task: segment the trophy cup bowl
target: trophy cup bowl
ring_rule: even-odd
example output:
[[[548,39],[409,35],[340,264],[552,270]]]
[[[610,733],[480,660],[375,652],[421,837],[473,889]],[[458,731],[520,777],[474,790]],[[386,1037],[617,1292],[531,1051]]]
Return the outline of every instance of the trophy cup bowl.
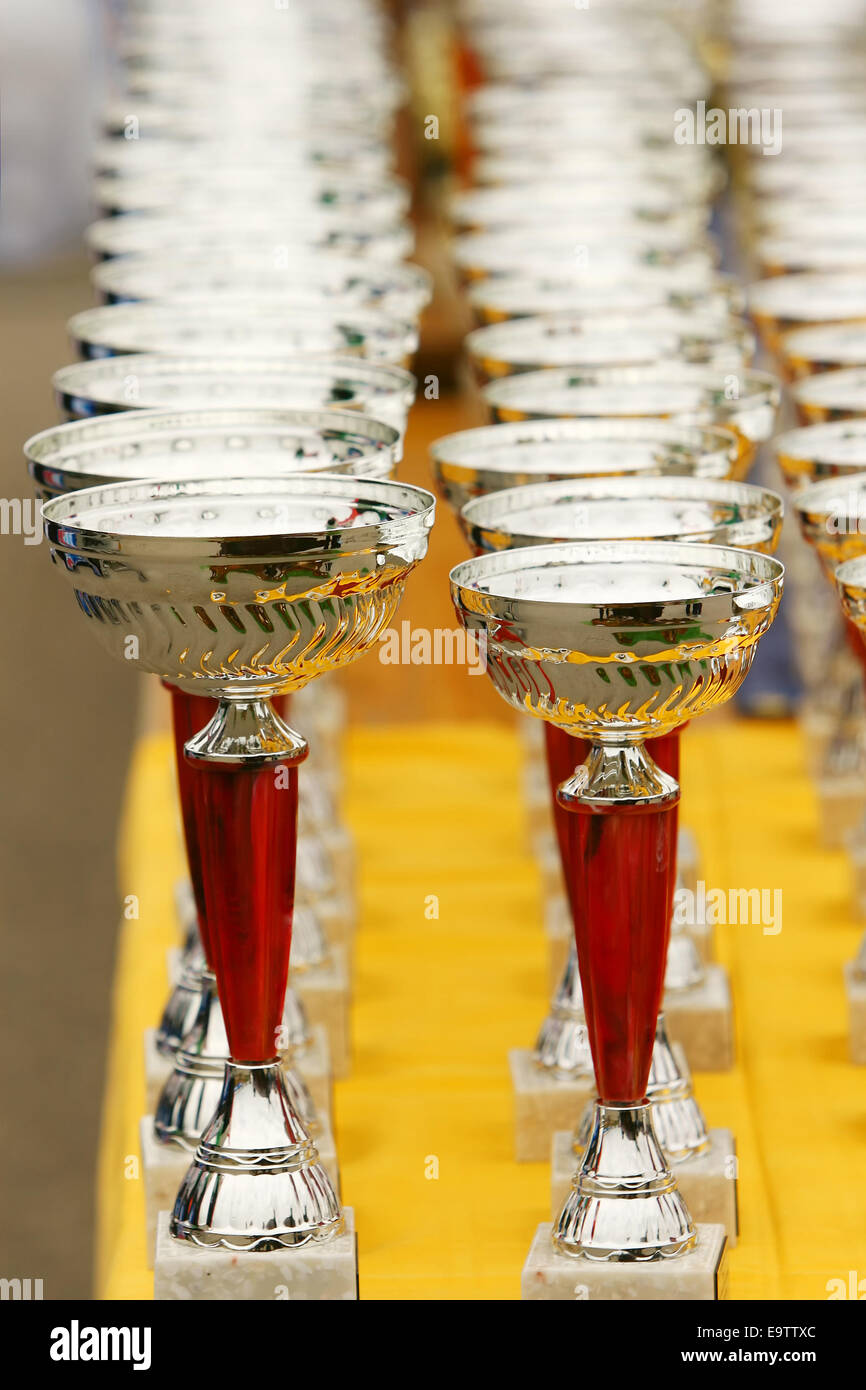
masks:
[[[83,359],[144,353],[186,357],[278,359],[282,356],[313,358],[357,357],[386,365],[407,366],[419,343],[416,326],[378,311],[331,308],[296,308],[260,304],[253,314],[237,305],[170,303],[142,301],[101,306],[80,312],[67,322],[67,332],[78,356]]]
[[[354,412],[208,408],[188,411],[152,410],[122,411],[70,422],[34,434],[23,447],[37,494],[42,500],[84,488],[143,479],[197,479],[249,472],[256,476],[297,472],[347,473],[384,478],[392,474],[400,457],[401,437],[397,428]]]
[[[97,140],[91,152],[91,165],[97,176],[124,179],[146,176],[233,179],[237,176],[249,177],[248,170],[271,175],[282,183],[308,180],[311,174],[361,176],[372,180],[388,178],[394,155],[389,143],[357,130],[353,133],[323,129],[314,139],[287,144],[286,139],[268,139],[260,134],[215,135],[212,139],[187,142],[156,136],[136,140],[108,137]]]
[[[766,347],[778,357],[781,352],[783,335],[795,329],[827,324],[866,319],[866,273],[849,272],[843,273],[805,272],[768,278],[752,285],[747,290],[748,311]]]
[[[866,366],[866,323],[853,322],[827,325],[792,331],[781,336],[780,353],[788,378],[793,380],[837,369]]]
[[[572,227],[543,234],[532,227],[464,234],[454,240],[452,256],[464,284],[471,285],[480,280],[519,275],[556,279],[577,286],[643,278],[669,289],[689,292],[706,288],[716,272],[716,257],[710,246],[692,246],[692,238],[684,246],[681,233],[676,231],[671,245],[666,244],[664,228],[631,241],[600,230],[594,233],[582,223]],[[585,247],[581,255],[576,254],[575,244]]]
[[[645,224],[648,233],[670,221],[679,221],[690,237],[700,236],[706,228],[708,213],[696,198],[691,208],[683,201],[692,196],[687,188],[672,188],[640,175],[627,185],[611,184],[598,170],[595,182],[587,180],[582,188],[555,180],[533,183],[533,198],[528,201],[521,186],[475,187],[456,194],[449,203],[448,214],[453,225],[459,232],[490,231],[537,224],[563,226],[578,218],[590,229],[594,224],[611,225]]]
[[[85,243],[96,261],[125,255],[173,251],[185,257],[197,249],[212,255],[218,250],[236,258],[242,251],[258,251],[261,255],[292,254],[333,252],[346,257],[369,257],[377,261],[398,262],[409,258],[414,248],[414,234],[411,227],[371,217],[360,220],[349,214],[329,215],[326,208],[298,216],[261,214],[247,212],[178,215],[140,212],[105,218],[90,225],[85,232]]]
[[[149,407],[178,410],[201,409],[217,405],[244,408],[354,410],[393,425],[403,434],[415,391],[415,378],[402,368],[351,358],[314,359],[283,357],[271,359],[188,357],[167,358],[159,354],[135,354],[84,361],[59,369],[51,379],[59,407],[66,419],[79,419],[101,414]]]
[[[775,438],[772,446],[786,483],[796,493],[805,485],[827,478],[866,471],[866,419],[853,418],[844,421],[808,426],[788,431]]]
[[[652,278],[638,268],[632,273],[580,281],[561,272],[544,268],[532,274],[524,269],[519,273],[485,278],[469,285],[466,298],[478,323],[483,325],[511,319],[563,312],[586,314],[624,313],[636,316],[662,307],[727,316],[742,310],[744,299],[737,282],[720,274],[701,276],[699,282],[688,285],[674,284],[659,275]]]
[[[780,396],[779,384],[771,375],[748,368],[721,369],[682,363],[657,363],[647,366],[586,370],[552,369],[495,380],[483,388],[482,395],[493,420],[504,422],[534,418],[592,418],[614,416],[669,418],[693,424],[730,426],[739,439],[741,452],[737,473],[744,476],[751,465],[757,446],[772,434]]]
[[[824,423],[866,415],[866,366],[828,371],[804,378],[792,383],[791,394],[797,414],[803,425]]]
[[[123,660],[133,654],[138,666],[178,688],[215,699],[213,718],[184,746],[193,784],[208,933],[231,1056],[216,1116],[205,1129],[174,1207],[170,1230],[178,1239],[235,1250],[272,1250],[331,1238],[343,1229],[339,1203],[291,1099],[275,1048],[286,989],[292,927],[286,899],[294,877],[298,766],[307,746],[273,711],[268,697],[299,689],[316,676],[354,661],[370,649],[395,612],[408,577],[425,552],[435,504],[429,492],[396,483],[321,474],[141,482],[91,488],[47,501],[42,509],[53,561],[103,646]]]
[[[556,543],[620,540],[655,540],[701,542],[772,552],[777,544],[783,517],[783,498],[770,490],[739,482],[689,477],[618,476],[562,480],[522,486],[476,498],[462,508],[460,518],[464,533],[475,555]]]
[[[143,300],[190,301],[239,301],[243,310],[252,301],[286,302],[287,307],[346,310],[349,306],[379,310],[415,321],[432,297],[432,279],[426,271],[411,264],[395,264],[363,258],[289,248],[284,265],[271,255],[245,253],[179,256],[169,248],[166,252],[121,256],[94,266],[90,278],[101,301],[108,303]]]
[[[861,555],[866,549],[866,472],[860,471],[825,478],[800,489],[793,497],[793,503],[804,538],[817,554],[828,577],[832,580],[837,567],[843,562]]]
[[[431,446],[430,457],[438,490],[457,513],[472,498],[528,484],[572,478],[637,474],[680,474],[723,479],[732,475],[741,455],[737,437],[727,427],[687,425],[670,420],[605,417],[585,419],[536,419],[464,430],[438,439]]]
[[[138,667],[193,693],[220,699],[262,699],[301,688],[316,676],[356,659],[371,646],[401,600],[404,581],[425,552],[433,499],[421,489],[384,480],[301,474],[293,478],[222,477],[115,484],[56,497],[43,505],[53,562],[72,582],[80,606],[101,643],[121,660],[126,635],[138,637]]]
[[[645,740],[672,733],[688,721],[726,702],[738,689],[777,610],[784,568],[769,555],[722,546],[655,541],[547,545],[487,554],[458,565],[451,573],[452,596],[459,619],[485,644],[487,672],[508,704],[591,742],[589,757],[558,789],[558,802],[570,814],[573,905],[586,1015],[599,1095],[592,1132],[570,1194],[554,1228],[554,1247],[561,1253],[604,1261],[644,1261],[674,1257],[694,1247],[695,1231],[655,1134],[646,1092],[661,997],[671,909],[677,781],[652,762]]]
[[[463,342],[481,385],[496,378],[555,368],[601,368],[611,366],[643,366],[669,358],[719,367],[732,367],[749,364],[755,352],[755,337],[743,320],[661,310],[641,316],[637,324],[631,314],[586,316],[563,314],[513,320],[474,329]]]
[[[840,563],[835,572],[834,578],[846,618],[856,627],[861,636],[866,642],[866,555],[862,554]]]
[[[609,157],[606,152],[596,150],[551,152],[540,170],[537,156],[524,153],[487,154],[476,157],[472,165],[472,175],[475,185],[486,187],[506,187],[530,197],[536,185],[603,176],[609,174]],[[633,180],[650,179],[654,185],[677,190],[685,186],[686,197],[698,205],[710,202],[724,190],[726,179],[723,167],[708,160],[698,146],[683,146],[675,151],[634,152],[622,156],[617,165],[619,174]],[[679,159],[687,150],[693,153],[687,162]]]
[[[96,178],[93,183],[93,197],[101,217],[136,212],[195,212],[202,214],[216,203],[224,210],[241,211],[250,206],[261,205],[282,213],[312,211],[322,207],[363,218],[367,215],[396,223],[407,217],[411,196],[406,184],[392,177],[377,179],[354,178],[345,170],[302,173],[287,179],[280,178],[273,170],[240,167],[223,171],[199,169],[194,180],[187,170],[146,173],[137,176]]]

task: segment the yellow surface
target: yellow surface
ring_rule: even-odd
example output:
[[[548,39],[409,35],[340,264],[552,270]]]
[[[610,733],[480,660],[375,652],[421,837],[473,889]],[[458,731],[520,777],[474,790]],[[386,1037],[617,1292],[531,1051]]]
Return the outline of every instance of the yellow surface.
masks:
[[[520,791],[521,750],[516,734],[504,725],[415,725],[352,732],[345,747],[345,815],[357,837],[362,874],[353,1024],[353,1076],[336,1087],[335,1117],[344,1199],[356,1209],[362,1298],[372,1299],[517,1299],[520,1270],[537,1223],[548,1218],[549,1166],[513,1162],[508,1048],[530,1044],[546,1006],[546,961],[538,876],[527,849]],[[697,1076],[697,1090],[710,1123],[734,1129],[740,1160],[741,1241],[730,1262],[732,1299],[827,1298],[827,1281],[866,1275],[866,1072],[847,1062],[847,1020],[841,965],[855,953],[860,930],[849,910],[849,873],[843,856],[818,850],[816,803],[805,774],[801,735],[792,725],[721,723],[685,738],[683,820],[698,833],[707,887],[783,889],[783,929],[769,936],[757,925],[716,927],[719,957],[730,969],[737,1016],[738,1066],[730,1074]],[[139,899],[122,933],[99,1180],[98,1297],[150,1297],[152,1277],[145,1269],[143,1199],[137,1164],[137,1123],[143,1108],[141,1035],[157,1018],[167,988],[165,950],[176,941],[170,890],[180,866],[167,737],[151,736],[136,749],[122,847],[123,891]]]

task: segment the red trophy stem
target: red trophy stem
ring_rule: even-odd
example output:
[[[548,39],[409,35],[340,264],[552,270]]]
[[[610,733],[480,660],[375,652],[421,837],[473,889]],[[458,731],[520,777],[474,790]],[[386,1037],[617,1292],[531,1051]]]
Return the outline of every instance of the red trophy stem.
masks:
[[[268,1062],[278,1053],[277,1039],[287,987],[293,912],[298,800],[297,764],[287,761],[258,766],[194,762],[188,764],[198,826],[206,919],[213,952],[213,964],[232,1060],[248,1063]]]
[[[197,913],[200,937],[208,966],[213,969],[213,953],[205,908],[200,849],[192,781],[195,774],[184,756],[184,744],[205,727],[213,715],[216,705],[214,699],[189,693],[164,683],[171,696],[172,717],[175,757],[184,839],[191,882]]]
[[[859,665],[864,683],[866,685],[866,645],[862,634],[857,626],[848,618],[845,623],[846,636],[849,646]]]
[[[577,805],[568,810],[555,802],[556,827],[575,932],[586,1020],[600,1099],[604,1103],[639,1104],[645,1097],[663,988],[676,867],[678,804],[599,811]],[[548,769],[553,787],[568,779],[589,751],[588,743],[547,725]],[[662,769],[675,777],[679,766],[679,731],[650,741],[650,751]]]

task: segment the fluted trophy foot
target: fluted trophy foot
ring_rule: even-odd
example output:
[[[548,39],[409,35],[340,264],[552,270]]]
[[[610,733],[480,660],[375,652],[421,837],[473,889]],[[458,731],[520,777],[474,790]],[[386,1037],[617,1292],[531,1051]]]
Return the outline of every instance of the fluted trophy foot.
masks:
[[[676,1257],[695,1246],[696,1231],[655,1134],[650,1105],[613,1105],[596,1102],[593,1129],[579,1170],[553,1230],[553,1241],[558,1253],[600,1261],[639,1262]]]
[[[317,1150],[294,1111],[282,1067],[277,1060],[260,1064],[229,1063],[217,1113],[203,1135],[176,1199],[169,1228],[173,1237],[201,1246],[263,1252],[328,1240],[342,1233],[345,1226],[339,1201],[329,1177],[319,1162]]]

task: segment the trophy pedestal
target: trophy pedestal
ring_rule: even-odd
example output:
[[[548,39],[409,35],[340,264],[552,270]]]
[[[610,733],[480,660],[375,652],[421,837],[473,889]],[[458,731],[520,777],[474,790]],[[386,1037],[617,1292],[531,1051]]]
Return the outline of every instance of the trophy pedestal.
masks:
[[[543,1223],[538,1228],[521,1275],[521,1296],[523,1300],[574,1301],[608,1300],[651,1301],[718,1301],[727,1295],[726,1239],[722,1225],[698,1225],[696,1246],[686,1254],[664,1260],[641,1262],[620,1262],[598,1261],[558,1254],[552,1244],[552,1223]]]
[[[344,1208],[345,1234],[334,1239],[293,1249],[257,1252],[198,1247],[188,1242],[173,1239],[169,1233],[169,1211],[159,1212],[154,1269],[154,1301],[317,1301],[358,1300],[357,1247],[352,1208]]]
[[[864,795],[862,775],[858,773],[841,776],[826,776],[819,779],[817,788],[820,802],[821,841],[826,849],[844,849],[850,833],[855,830],[863,819],[864,805]]]
[[[311,1041],[302,1054],[294,1058],[293,1067],[303,1078],[312,1097],[317,1113],[328,1121],[332,1112],[332,1080],[330,1054],[327,1031],[323,1026],[311,1028]],[[151,1029],[144,1032],[145,1102],[148,1114],[155,1111],[159,1095],[172,1069],[171,1061],[156,1048],[155,1040],[156,1030]]]
[[[851,1061],[858,1065],[866,1065],[866,981],[855,974],[854,962],[847,962],[844,967],[845,986],[849,1013],[849,1049]]]
[[[145,1198],[148,1267],[152,1267],[157,1239],[157,1227],[159,1215],[172,1210],[181,1183],[190,1165],[192,1154],[178,1147],[159,1143],[154,1134],[153,1115],[142,1116],[139,1130]],[[319,1159],[339,1195],[339,1170],[333,1136],[328,1122],[324,1119],[315,1138]],[[171,1242],[182,1246],[183,1242]]]
[[[680,1044],[685,1052],[690,1068],[695,1071],[721,1071],[731,1069],[734,1059],[734,1035],[732,1002],[729,981],[725,969],[718,965],[708,965],[704,979],[699,985],[686,989],[667,992],[664,997],[664,1010],[671,1040]]]
[[[322,1025],[327,1031],[334,1077],[339,1080],[348,1076],[350,1065],[350,1043],[349,1020],[350,990],[346,946],[334,946],[328,959],[319,964],[293,974],[293,984],[301,998],[311,1026]]]
[[[539,1067],[531,1049],[513,1049],[508,1053],[514,1098],[515,1132],[515,1156],[518,1162],[549,1160],[552,1138],[557,1131],[574,1129],[587,1103],[595,1094],[595,1079],[589,1075],[576,1079],[558,1077]]]
[[[736,1245],[738,1230],[738,1215],[735,1141],[729,1129],[709,1129],[711,1148],[705,1153],[672,1165],[679,1189],[695,1222],[724,1226],[731,1249]],[[578,1161],[573,1148],[573,1129],[554,1134],[551,1150],[551,1208],[554,1219],[558,1216],[568,1194]]]

